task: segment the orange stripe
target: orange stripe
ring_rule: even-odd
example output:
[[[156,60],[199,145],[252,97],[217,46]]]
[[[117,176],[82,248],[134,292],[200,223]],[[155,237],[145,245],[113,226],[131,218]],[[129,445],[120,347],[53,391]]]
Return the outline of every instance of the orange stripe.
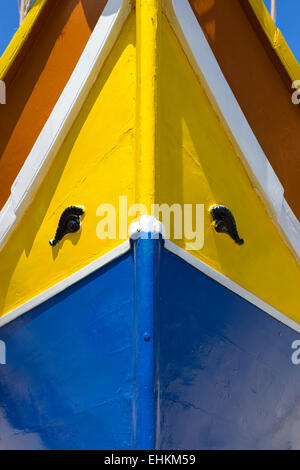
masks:
[[[43,127],[77,63],[96,23],[108,0],[49,0],[35,24],[26,42],[4,78],[7,90],[7,104],[0,107],[0,127],[1,131],[0,144],[0,208],[4,205],[9,195],[11,186]]]

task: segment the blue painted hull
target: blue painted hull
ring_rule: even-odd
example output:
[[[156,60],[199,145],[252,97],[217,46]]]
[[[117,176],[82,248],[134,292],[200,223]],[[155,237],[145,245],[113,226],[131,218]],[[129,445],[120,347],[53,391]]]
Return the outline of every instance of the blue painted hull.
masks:
[[[291,345],[300,335],[208,277],[165,249],[161,240],[138,239],[128,253],[36,308],[1,328],[0,339],[6,342],[8,364],[0,366],[0,448],[5,449],[215,449],[277,449],[300,448],[300,369],[291,362]]]
[[[33,310],[0,329],[0,338],[6,342],[7,364],[0,367],[0,437],[0,446],[5,449],[124,449],[132,446],[132,427],[133,339],[133,266],[131,255],[128,255],[95,273]]]
[[[157,446],[166,449],[279,449],[300,448],[300,367],[292,363],[292,342],[298,339],[300,335],[248,302],[206,276],[172,254],[165,252],[161,260],[160,307],[159,323],[160,337],[160,398],[160,433]]]

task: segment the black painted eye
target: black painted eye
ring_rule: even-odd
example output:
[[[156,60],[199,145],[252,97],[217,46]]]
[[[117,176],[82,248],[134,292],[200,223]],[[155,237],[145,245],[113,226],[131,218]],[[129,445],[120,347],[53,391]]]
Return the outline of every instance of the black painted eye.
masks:
[[[240,238],[237,229],[235,220],[233,215],[231,212],[226,206],[217,205],[210,208],[210,212],[212,215],[214,222],[214,227],[216,232],[221,233],[226,233],[231,236],[231,237],[237,244],[242,245],[244,244],[244,240]]]
[[[60,218],[58,226],[56,233],[55,238],[49,242],[51,246],[55,246],[66,234],[70,233],[74,233],[80,230],[81,226],[81,217],[84,213],[84,208],[79,206],[70,206],[63,212]]]
[[[215,230],[219,233],[226,232],[226,228],[223,222],[215,222]]]
[[[80,228],[80,223],[78,221],[74,220],[69,220],[67,224],[67,228],[68,232],[73,233],[79,230]]]

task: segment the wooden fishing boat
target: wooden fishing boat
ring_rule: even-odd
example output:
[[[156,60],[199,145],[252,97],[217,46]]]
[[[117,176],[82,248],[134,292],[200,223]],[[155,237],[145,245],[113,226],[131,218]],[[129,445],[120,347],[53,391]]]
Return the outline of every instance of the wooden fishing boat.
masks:
[[[292,101],[293,83],[300,78],[300,67],[261,0],[36,0],[0,61],[0,79],[6,84],[6,104],[0,106],[0,353],[0,449],[300,449],[300,360],[299,237],[300,191],[300,107]],[[176,209],[201,205],[198,226],[178,236],[175,220]],[[153,204],[170,208],[175,217],[167,234],[164,220],[151,212]],[[191,246],[192,234],[201,229],[199,243]],[[108,227],[117,235],[108,237]]]

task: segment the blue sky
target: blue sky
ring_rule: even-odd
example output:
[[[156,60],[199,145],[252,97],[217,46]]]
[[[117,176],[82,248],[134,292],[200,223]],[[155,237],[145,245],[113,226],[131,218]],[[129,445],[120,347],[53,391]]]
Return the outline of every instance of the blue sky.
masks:
[[[2,54],[14,33],[15,33],[18,27],[19,20],[18,13],[18,5],[17,0],[0,0],[1,9],[0,18],[0,54]]]
[[[298,61],[300,62],[300,36],[299,32],[300,26],[300,0],[277,0],[277,23]],[[19,20],[18,15],[17,0],[0,0],[1,11],[0,20],[0,53],[1,55],[18,27],[18,22]],[[267,7],[269,8],[270,4],[270,0],[264,0]]]
[[[300,0],[276,0],[277,10],[277,25],[281,31],[286,40],[297,59],[300,64],[300,37],[299,33],[300,25]],[[266,5],[269,10],[271,1],[269,0],[264,0]]]

